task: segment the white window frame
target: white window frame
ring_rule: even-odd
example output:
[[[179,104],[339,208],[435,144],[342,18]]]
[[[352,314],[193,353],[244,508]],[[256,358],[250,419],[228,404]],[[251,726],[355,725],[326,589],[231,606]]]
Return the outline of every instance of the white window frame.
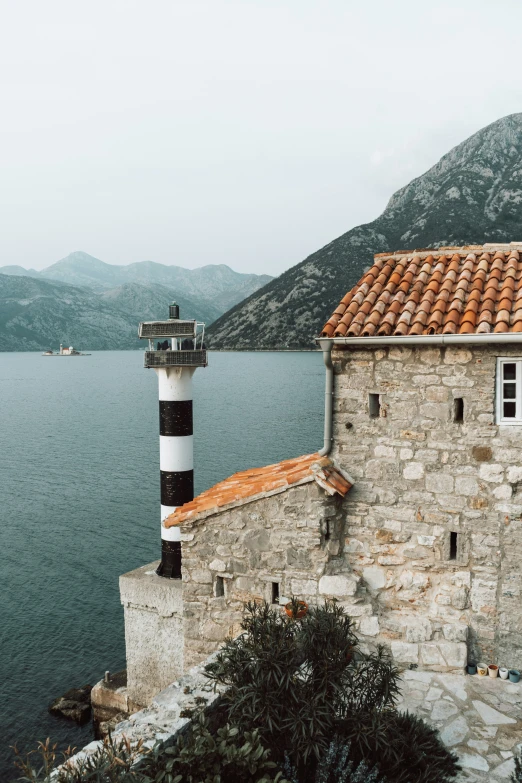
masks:
[[[522,358],[514,357],[497,357],[496,378],[496,424],[506,426],[522,426]],[[505,399],[503,395],[503,368],[504,364],[516,364],[516,376],[514,381],[510,380],[505,382],[515,383],[516,389],[515,400],[506,397],[506,401],[515,402],[516,406],[516,416],[508,418],[503,416],[503,403]]]

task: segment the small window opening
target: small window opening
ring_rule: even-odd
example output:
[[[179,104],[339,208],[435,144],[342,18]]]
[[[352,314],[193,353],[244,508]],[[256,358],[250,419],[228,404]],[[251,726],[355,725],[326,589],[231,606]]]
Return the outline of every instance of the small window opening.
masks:
[[[464,420],[464,398],[454,398],[454,422],[458,423],[462,423]]]
[[[378,418],[380,415],[380,394],[369,393],[369,412],[370,418]]]
[[[278,604],[279,602],[279,583],[277,582],[272,582],[272,604]]]
[[[328,541],[330,538],[330,523],[328,519],[327,519],[325,523],[325,530],[324,537],[325,541]]]
[[[224,582],[224,578],[219,576],[216,576],[215,587],[215,596],[218,597],[223,597],[225,594]]]
[[[455,532],[450,532],[450,545],[449,560],[457,560],[458,538],[458,534]]]

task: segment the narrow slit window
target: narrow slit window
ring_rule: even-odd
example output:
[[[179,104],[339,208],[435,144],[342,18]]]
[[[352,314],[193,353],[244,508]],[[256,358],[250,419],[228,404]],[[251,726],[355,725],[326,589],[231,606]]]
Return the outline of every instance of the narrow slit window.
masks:
[[[324,537],[325,541],[328,541],[330,538],[330,523],[328,519],[327,519],[325,523],[325,530]]]
[[[502,424],[522,424],[522,359],[499,359],[497,366],[497,423]]]
[[[454,423],[463,423],[464,419],[464,398],[454,398]]]
[[[375,393],[369,393],[369,412],[370,418],[378,418],[380,415],[380,395]]]
[[[220,576],[216,576],[215,587],[215,596],[218,597],[224,597],[225,593],[224,580],[224,578]]]
[[[456,560],[458,551],[458,534],[455,532],[450,532],[450,543],[449,560]]]
[[[272,582],[272,598],[271,603],[274,604],[278,604],[279,602],[279,583],[277,582]]]

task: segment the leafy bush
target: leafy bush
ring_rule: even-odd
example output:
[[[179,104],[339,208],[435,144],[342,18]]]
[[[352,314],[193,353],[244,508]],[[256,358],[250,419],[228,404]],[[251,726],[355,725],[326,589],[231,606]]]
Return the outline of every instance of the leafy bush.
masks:
[[[515,766],[515,770],[511,777],[511,783],[522,783],[522,760],[520,755],[516,755],[514,760]]]
[[[44,743],[38,743],[37,750],[29,752],[24,759],[15,749],[17,759],[14,765],[24,774],[17,780],[29,783],[142,783],[143,778],[138,772],[132,769],[138,760],[146,751],[141,742],[131,744],[126,738],[114,740],[109,736],[104,739],[101,747],[92,754],[71,762],[71,757],[75,749],[69,748],[62,754],[57,754],[57,745],[51,745],[49,739]],[[59,770],[55,771],[58,764],[63,765]]]
[[[454,779],[459,769],[456,757],[443,746],[436,732],[420,719],[410,715],[401,715],[395,710],[399,689],[399,673],[384,648],[370,655],[362,655],[350,619],[339,605],[327,601],[324,606],[312,608],[304,618],[289,620],[266,604],[248,604],[241,637],[226,643],[213,663],[206,668],[206,676],[228,688],[224,696],[230,722],[258,729],[265,745],[273,751],[273,758],[282,763],[286,753],[295,767],[294,778],[302,783],[310,783],[325,763],[343,765],[350,775],[360,774],[349,765],[367,763],[366,778],[378,776],[377,767],[389,783],[445,783]],[[351,750],[329,744],[337,734]]]
[[[74,751],[70,748],[59,760],[55,745],[51,747],[49,742],[39,745],[38,751],[30,753],[26,760],[18,756],[17,766],[25,775],[19,779],[25,783],[289,783],[269,758],[270,752],[263,747],[257,731],[240,731],[237,727],[228,725],[218,728],[214,734],[209,729],[207,718],[200,712],[187,732],[178,736],[175,742],[166,746],[159,743],[149,752],[139,743],[133,747],[128,740],[115,741],[109,737],[105,739],[101,748],[91,755],[73,762],[70,757]],[[60,762],[66,765],[52,774]],[[40,757],[39,765],[34,767],[35,757]]]
[[[456,756],[445,748],[440,739],[437,732],[421,719],[409,713],[399,713],[394,710],[373,711],[348,716],[343,722],[340,727],[346,740],[351,743],[351,754],[355,760],[364,760],[370,764],[378,764],[380,769],[386,776],[387,783],[448,783],[454,779],[460,769]]]
[[[181,735],[170,745],[157,744],[151,751],[147,751],[142,744],[132,745],[126,739],[114,741],[110,736],[104,740],[102,747],[91,755],[73,762],[70,757],[74,751],[70,749],[59,759],[55,746],[51,746],[49,742],[42,744],[25,759],[18,756],[17,766],[25,775],[18,779],[27,783],[289,783],[277,769],[277,765],[269,760],[269,751],[262,746],[258,731],[242,732],[236,727],[228,725],[218,728],[214,734],[209,729],[207,718],[201,713],[196,717],[189,731]],[[56,771],[56,764],[65,762],[64,766]],[[40,761],[34,766],[36,757]]]
[[[173,745],[165,747],[157,746],[153,751],[138,767],[141,774],[140,783],[291,783],[284,779],[280,771],[271,776],[277,765],[269,760],[270,752],[262,746],[258,730],[241,732],[237,727],[228,725],[219,728],[214,735],[209,729],[207,719],[202,712],[193,723],[192,730],[179,736]]]
[[[230,721],[258,729],[277,759],[283,759],[285,750],[290,752],[299,772],[313,759],[317,760],[326,753],[331,738],[335,736],[338,720],[362,707],[380,709],[393,706],[397,698],[399,673],[383,649],[374,655],[364,656],[360,653],[352,622],[342,607],[327,601],[323,607],[313,607],[303,619],[291,620],[272,610],[268,604],[249,603],[242,625],[244,633],[236,639],[227,641],[214,662],[206,668],[206,677],[229,688],[224,696]]]

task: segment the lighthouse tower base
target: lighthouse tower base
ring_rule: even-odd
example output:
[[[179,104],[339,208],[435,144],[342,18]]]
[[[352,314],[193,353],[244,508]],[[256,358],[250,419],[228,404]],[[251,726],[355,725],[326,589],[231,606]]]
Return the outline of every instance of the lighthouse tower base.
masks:
[[[167,579],[157,575],[158,560],[120,576],[120,598],[124,607],[127,672],[127,693],[132,702],[148,707],[154,696],[183,674],[183,608],[181,580]]]

